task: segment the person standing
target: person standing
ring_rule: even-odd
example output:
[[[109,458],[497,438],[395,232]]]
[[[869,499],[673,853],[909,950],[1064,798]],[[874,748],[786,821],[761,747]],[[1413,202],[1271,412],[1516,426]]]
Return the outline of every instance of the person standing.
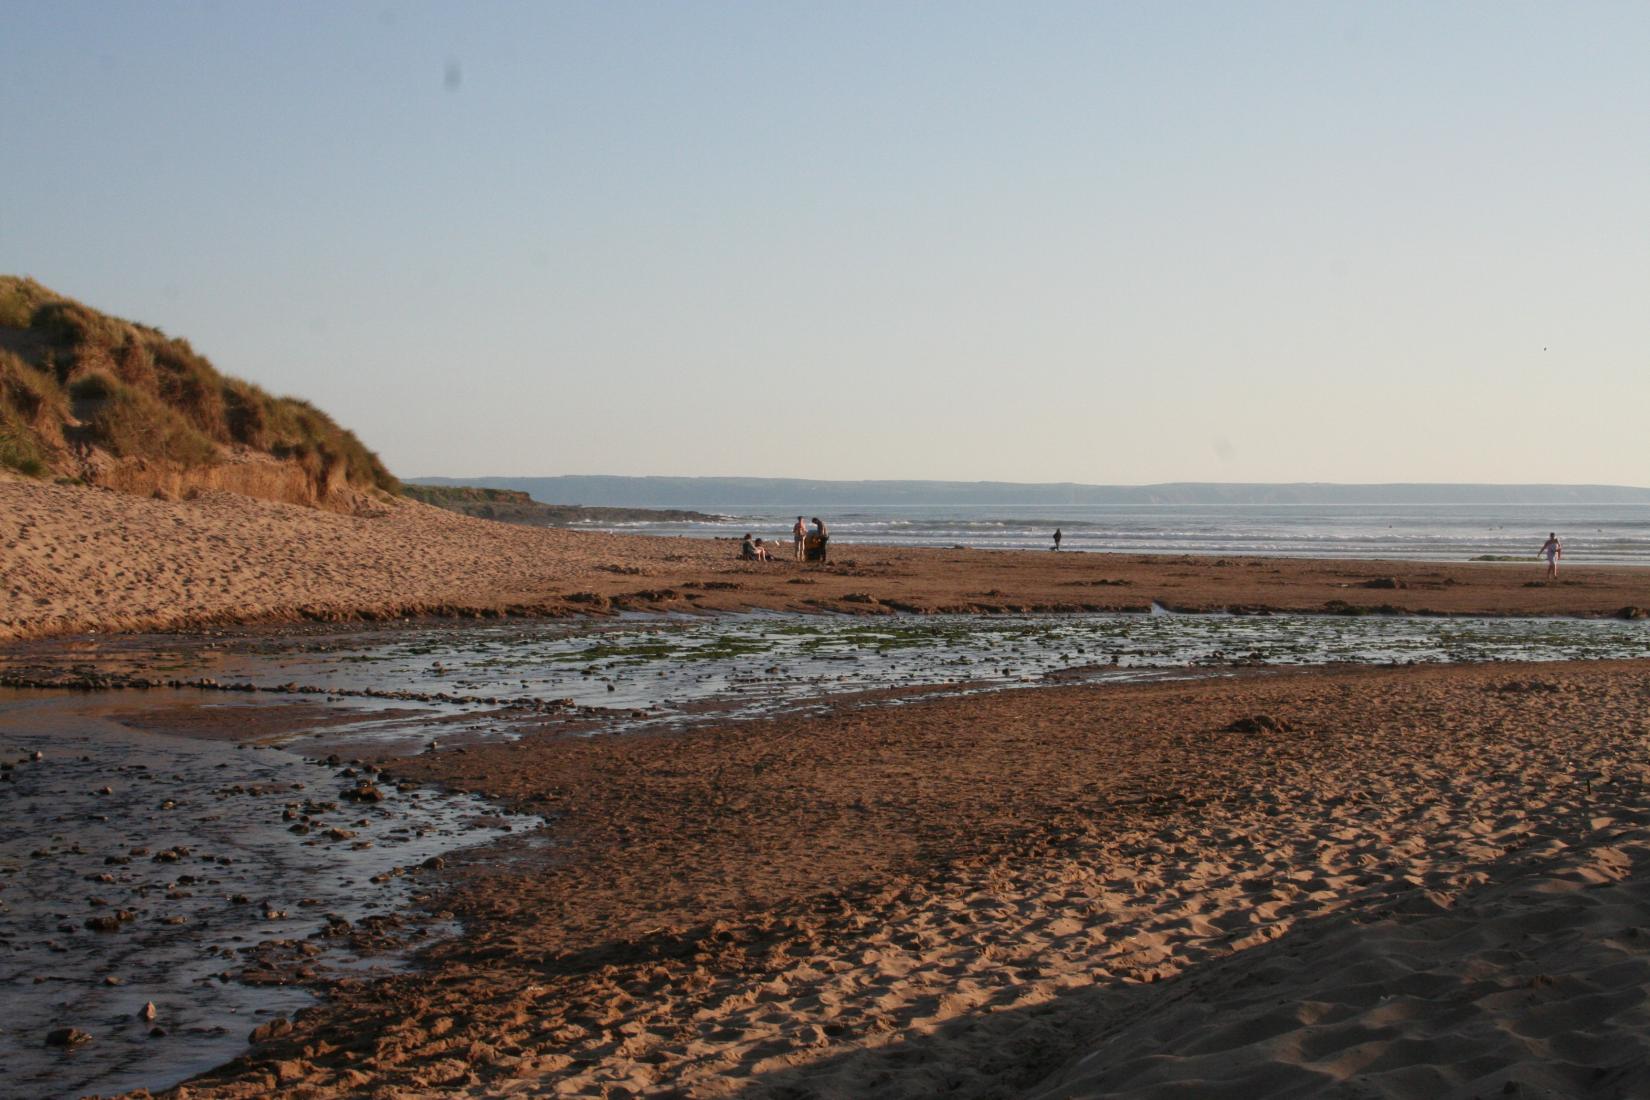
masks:
[[[1053,535],[1053,548],[1056,552],[1060,550],[1063,537],[1061,529],[1057,527]]]
[[[826,525],[823,520],[817,517],[812,517],[811,521],[815,528],[814,533],[819,541],[819,561],[824,564],[828,559],[828,533]]]
[[[800,562],[804,560],[805,552],[806,524],[800,514],[796,519],[793,529],[794,551],[795,559]]]
[[[1555,532],[1549,534],[1549,538],[1543,545],[1538,553],[1538,557],[1545,557],[1547,562],[1546,580],[1556,580],[1558,573],[1558,563],[1562,555],[1562,546]]]

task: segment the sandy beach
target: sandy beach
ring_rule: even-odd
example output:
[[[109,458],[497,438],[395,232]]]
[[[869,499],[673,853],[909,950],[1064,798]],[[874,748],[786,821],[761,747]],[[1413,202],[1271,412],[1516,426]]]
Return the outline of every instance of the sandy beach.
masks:
[[[196,3],[14,3],[0,11],[5,172],[0,204],[0,1100],[1650,1100],[1650,309],[1650,3],[1539,4],[705,3]]]
[[[386,762],[394,773],[486,793],[517,809],[550,815],[563,845],[541,859],[460,859],[446,872],[470,935],[432,950],[422,975],[332,990],[328,1004],[301,1014],[290,1031],[175,1096],[295,1095],[854,1096],[1457,1095],[1635,1095],[1649,1079],[1642,1025],[1650,1006],[1643,889],[1635,873],[1650,853],[1645,662],[1255,674],[1235,681],[1044,689],[730,727],[691,736],[567,739],[551,734]]]
[[[417,969],[377,979],[321,982],[321,1003],[258,1030],[247,1053],[166,1093],[178,1097],[507,1096],[904,1097],[1640,1095],[1649,1086],[1650,904],[1637,872],[1650,856],[1650,660],[1398,667],[1234,668],[1203,679],[1029,687],[975,695],[825,702],[811,711],[606,736],[577,736],[555,715],[497,718],[499,732],[377,754],[378,782],[471,795],[548,822],[543,845],[514,841],[459,850],[419,878],[427,907],[453,915],[464,931],[421,952]],[[1644,570],[1579,567],[1544,585],[1538,567],[840,548],[829,567],[736,563],[733,545],[517,528],[393,502],[350,516],[214,493],[177,503],[0,477],[7,603],[0,627],[13,643],[77,632],[422,616],[585,615],[621,610],[964,611],[1205,610],[1633,617],[1650,599]],[[122,721],[187,737],[274,740],[301,714],[253,699],[237,710],[128,703]],[[307,721],[324,753],[330,715],[317,700]]]
[[[473,519],[408,501],[385,499],[349,515],[218,492],[176,502],[0,475],[0,577],[4,577],[0,640],[85,631],[192,629],[226,623],[399,618],[412,616],[585,615],[623,609],[672,611],[770,609],[855,613],[1147,611],[1153,603],[1180,610],[1287,610],[1338,613],[1383,611],[1431,614],[1643,616],[1650,607],[1650,581],[1642,568],[1567,567],[1557,583],[1545,584],[1538,563],[1434,563],[1178,557],[838,546],[826,567],[736,561],[737,543],[628,536],[521,527]]]

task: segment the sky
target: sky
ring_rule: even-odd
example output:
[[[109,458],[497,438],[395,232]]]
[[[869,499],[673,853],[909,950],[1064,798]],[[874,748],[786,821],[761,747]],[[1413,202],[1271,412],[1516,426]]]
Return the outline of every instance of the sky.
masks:
[[[694,3],[0,2],[0,269],[188,340],[226,372],[315,401],[408,477],[589,473],[1145,483],[1169,480],[1650,483],[1650,3],[1633,3]]]

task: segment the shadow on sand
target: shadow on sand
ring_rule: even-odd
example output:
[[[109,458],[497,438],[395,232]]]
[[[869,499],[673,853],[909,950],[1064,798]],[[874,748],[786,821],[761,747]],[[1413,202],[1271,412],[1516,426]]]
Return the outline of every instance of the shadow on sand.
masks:
[[[755,1048],[731,1076],[752,1075],[735,1095],[744,1100],[791,1100],[863,1097],[1026,1097],[1042,1100],[1128,1095],[1153,1097],[1650,1096],[1650,880],[1633,877],[1650,869],[1650,829],[1638,820],[1552,858],[1511,858],[1494,865],[1489,882],[1451,899],[1400,882],[1337,913],[1303,921],[1271,943],[1228,955],[1210,949],[1174,978],[1154,983],[1108,981],[1003,1012],[981,1008],[922,1031],[924,1017],[939,1006],[918,1004],[863,1038],[904,1031],[900,1040],[799,1064],[764,1068],[765,1061],[798,1057],[778,1044]]]

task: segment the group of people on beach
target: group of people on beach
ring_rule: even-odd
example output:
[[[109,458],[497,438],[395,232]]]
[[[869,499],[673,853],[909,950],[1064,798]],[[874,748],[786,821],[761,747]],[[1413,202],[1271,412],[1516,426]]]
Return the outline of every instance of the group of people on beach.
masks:
[[[809,560],[821,562],[827,561],[829,534],[825,522],[817,516],[811,518],[812,532],[808,530],[808,525],[799,514],[792,529],[795,560],[799,562]],[[775,561],[772,548],[778,540],[765,540],[747,531],[743,537],[740,555],[740,560],[757,561]]]
[[[795,561],[799,562],[807,560],[826,561],[829,537],[826,525],[817,515],[810,520],[814,530],[810,533],[803,517],[798,515],[792,530]],[[775,557],[771,549],[777,540],[765,540],[748,532],[743,536],[740,559],[752,561],[774,561]],[[1549,581],[1557,578],[1563,545],[1553,531],[1537,553],[1537,558],[1546,558],[1546,576]],[[1057,527],[1053,534],[1053,551],[1060,551],[1063,540],[1063,531]]]

